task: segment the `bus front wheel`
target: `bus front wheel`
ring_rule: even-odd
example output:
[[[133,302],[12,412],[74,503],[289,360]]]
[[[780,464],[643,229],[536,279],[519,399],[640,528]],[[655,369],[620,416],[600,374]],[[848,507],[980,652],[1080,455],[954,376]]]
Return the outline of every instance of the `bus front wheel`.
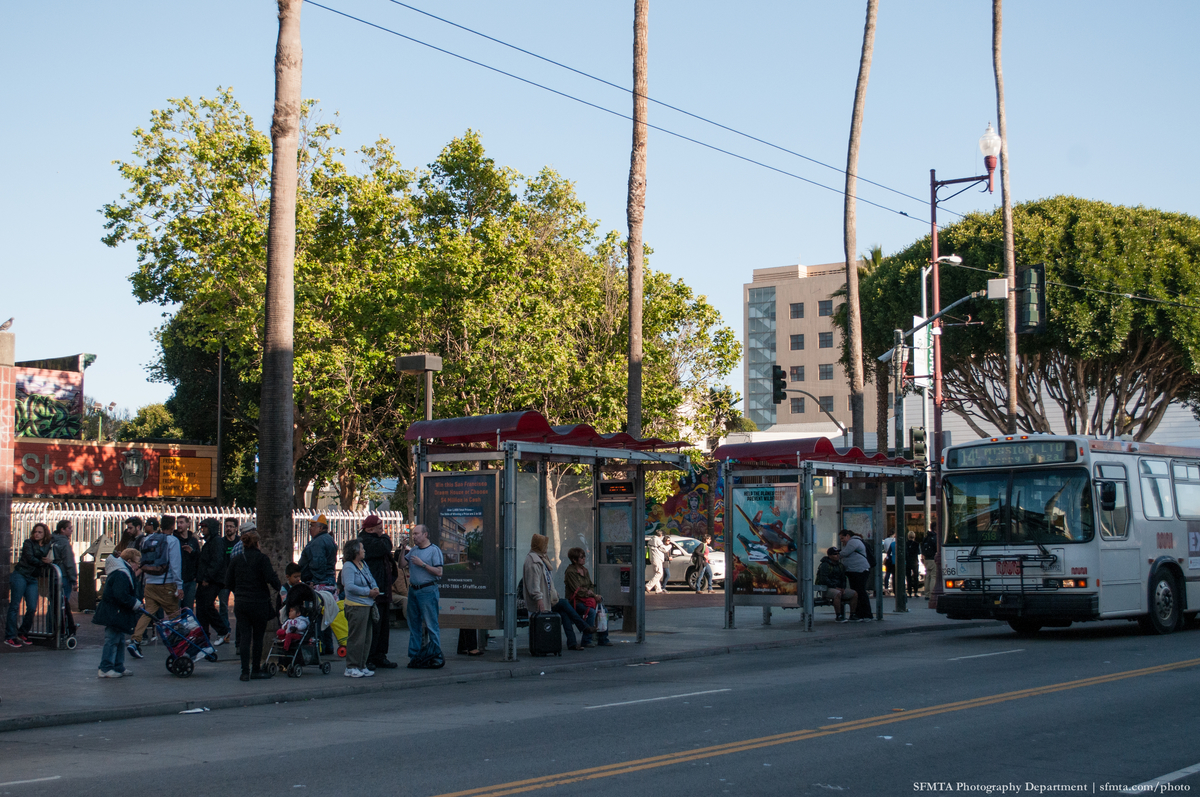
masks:
[[[1148,623],[1141,623],[1142,627],[1161,635],[1169,634],[1176,630],[1180,617],[1180,597],[1174,576],[1168,570],[1160,570],[1153,579],[1150,590],[1150,608]]]
[[[1027,619],[1021,618],[1007,620],[1013,631],[1020,635],[1032,635],[1037,633],[1042,627],[1042,623]]]

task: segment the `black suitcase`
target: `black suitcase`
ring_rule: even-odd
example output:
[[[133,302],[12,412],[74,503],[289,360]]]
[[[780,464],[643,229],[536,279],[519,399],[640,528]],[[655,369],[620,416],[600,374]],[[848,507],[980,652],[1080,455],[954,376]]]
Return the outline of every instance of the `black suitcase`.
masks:
[[[530,614],[529,631],[529,646],[530,654],[534,656],[544,656],[552,655],[562,656],[562,637],[561,618],[556,612],[543,612]]]

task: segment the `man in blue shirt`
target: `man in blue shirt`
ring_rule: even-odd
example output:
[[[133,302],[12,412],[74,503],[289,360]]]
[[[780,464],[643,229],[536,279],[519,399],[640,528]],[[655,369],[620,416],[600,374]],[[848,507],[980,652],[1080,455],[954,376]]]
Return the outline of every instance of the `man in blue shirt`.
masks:
[[[174,533],[176,518],[165,514],[161,519],[160,531],[147,535],[142,544],[142,572],[144,580],[144,611],[157,616],[173,617],[179,613],[180,600],[183,596],[181,568],[182,562],[180,542]],[[139,642],[151,621],[150,615],[142,614],[136,625],[128,650],[130,654],[139,659],[144,657]]]
[[[439,668],[444,666],[444,657],[440,646],[439,611],[439,594],[438,581],[442,578],[444,558],[441,549],[431,543],[426,525],[418,525],[413,528],[412,539],[414,546],[407,555],[410,583],[406,613],[409,627],[409,668]]]

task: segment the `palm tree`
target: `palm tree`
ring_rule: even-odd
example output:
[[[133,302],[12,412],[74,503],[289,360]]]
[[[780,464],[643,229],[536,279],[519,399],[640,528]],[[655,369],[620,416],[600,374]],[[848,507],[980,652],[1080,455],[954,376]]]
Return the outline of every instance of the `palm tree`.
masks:
[[[856,234],[856,178],[863,113],[873,51],[878,0],[868,0],[866,19],[849,139],[844,198],[844,243],[847,295],[851,417],[853,445],[862,448],[864,439],[864,371],[862,359],[862,329],[857,269],[855,259],[857,251]]]
[[[275,66],[276,83],[274,113],[271,130],[272,144],[271,199],[268,233],[263,366],[259,429],[259,465],[256,521],[262,540],[262,547],[279,573],[292,558],[293,452],[294,395],[293,386],[294,264],[295,251],[302,57],[300,30],[301,0],[278,0],[279,28]]]
[[[1001,141],[1001,173],[1002,209],[1005,274],[1009,292],[1005,312],[1006,352],[1007,434],[1015,434],[1017,430],[1017,365],[1016,308],[1013,291],[1015,287],[1015,258],[1011,188],[1009,173],[1009,157],[1007,143],[1004,89],[1001,60],[1002,16],[1002,0],[993,0],[993,60],[996,86],[998,131]]]
[[[647,110],[648,0],[635,0],[633,91],[633,133],[627,204],[627,218],[629,230],[627,246],[629,290],[629,332],[627,400],[627,432],[635,437],[641,437],[642,417],[642,374],[643,242],[642,238],[646,193]]]

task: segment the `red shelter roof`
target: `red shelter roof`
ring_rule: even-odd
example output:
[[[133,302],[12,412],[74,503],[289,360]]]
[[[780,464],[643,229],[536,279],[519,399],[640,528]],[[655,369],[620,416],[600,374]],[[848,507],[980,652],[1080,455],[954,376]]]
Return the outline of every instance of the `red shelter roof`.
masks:
[[[656,438],[637,439],[625,433],[602,434],[587,424],[553,426],[537,411],[522,411],[500,414],[419,421],[410,425],[405,435],[406,440],[432,440],[444,445],[460,445],[514,441],[546,443],[586,447],[643,450],[687,447],[685,442],[669,442]]]
[[[745,464],[795,466],[798,462],[808,460],[841,463],[866,464],[897,467],[909,466],[913,462],[900,458],[890,458],[882,453],[868,455],[857,447],[839,449],[826,437],[816,437],[721,445],[712,455],[719,460],[733,460]]]

